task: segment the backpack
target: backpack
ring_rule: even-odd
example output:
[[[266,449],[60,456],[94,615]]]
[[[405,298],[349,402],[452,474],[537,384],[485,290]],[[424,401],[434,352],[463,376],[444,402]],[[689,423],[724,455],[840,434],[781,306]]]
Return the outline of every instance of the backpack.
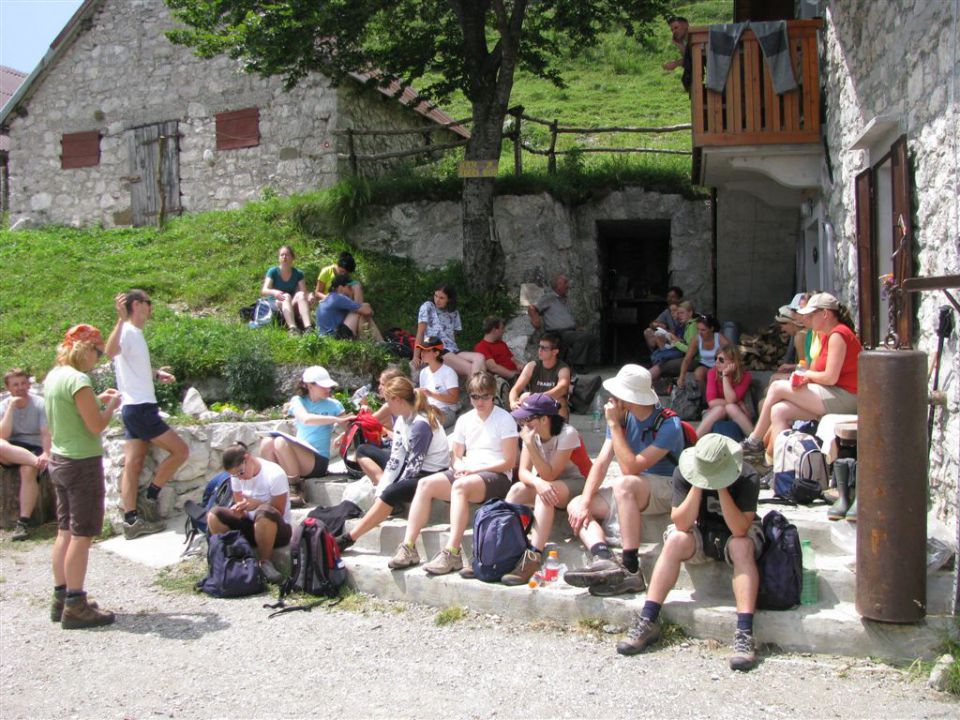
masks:
[[[683,435],[684,445],[684,449],[692,447],[697,444],[698,438],[697,430],[690,423],[685,420],[681,419],[680,422]],[[652,430],[653,439],[655,440],[658,431],[666,420],[673,417],[678,417],[678,413],[670,408],[661,408],[653,423]],[[678,464],[679,459],[674,453],[670,452],[667,456],[674,465]]]
[[[257,594],[265,590],[258,559],[249,543],[239,530],[232,530],[225,533],[212,535],[209,539],[208,554],[208,575],[197,583],[195,589],[218,598],[239,597]]]
[[[669,407],[683,420],[699,420],[701,416],[701,398],[699,384],[691,378],[686,380],[684,386],[675,385],[670,394]]]
[[[257,300],[253,307],[253,310],[248,325],[252,328],[257,328],[264,327],[270,324],[274,321],[274,314],[273,307],[267,299],[262,298]]]
[[[412,359],[414,354],[416,337],[412,335],[403,329],[398,327],[394,327],[387,330],[385,337],[385,344],[388,350],[399,358]]]
[[[207,515],[214,507],[231,505],[233,501],[233,494],[230,481],[230,474],[226,472],[220,472],[208,481],[199,504],[191,500],[185,501],[184,510],[187,516],[185,524],[185,547],[182,557],[197,553],[201,536],[205,538],[209,536],[209,530],[207,526]]]
[[[802,585],[802,556],[799,536],[796,526],[788,521],[782,514],[775,510],[771,510],[763,517],[762,524],[765,542],[764,550],[757,562],[760,578],[757,607],[761,609],[776,610],[785,610],[797,606],[800,602]]]
[[[290,544],[291,562],[291,575],[280,588],[278,603],[264,607],[277,610],[268,617],[299,610],[308,611],[329,599],[338,598],[340,589],[346,583],[347,571],[335,539],[322,520],[309,516],[294,530]],[[319,601],[297,606],[285,606],[283,598],[292,592],[301,592],[320,597]]]
[[[496,582],[514,569],[528,547],[527,534],[532,524],[533,516],[532,507],[507,502],[501,499],[492,499],[481,506],[475,515],[473,531],[473,555],[472,566],[477,579],[487,582]]]
[[[339,453],[347,469],[347,474],[352,478],[357,479],[363,476],[363,470],[355,459],[355,451],[362,443],[370,443],[380,447],[383,430],[383,426],[368,409],[362,408],[341,437],[338,448]]]
[[[810,504],[821,498],[823,490],[828,487],[829,479],[826,458],[820,448],[820,442],[816,437],[793,430],[784,430],[775,440],[774,449],[773,488],[775,496],[797,504]]]

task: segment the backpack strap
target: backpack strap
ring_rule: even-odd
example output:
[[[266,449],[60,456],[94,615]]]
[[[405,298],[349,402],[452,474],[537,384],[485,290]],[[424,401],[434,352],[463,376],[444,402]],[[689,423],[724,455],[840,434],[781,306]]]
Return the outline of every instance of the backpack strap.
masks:
[[[676,412],[669,408],[661,407],[657,415],[654,419],[653,425],[649,430],[652,434],[654,441],[663,424],[666,420],[674,417],[678,417]],[[673,465],[677,466],[679,462],[677,455],[671,451],[666,456]],[[681,426],[681,435],[684,429]]]

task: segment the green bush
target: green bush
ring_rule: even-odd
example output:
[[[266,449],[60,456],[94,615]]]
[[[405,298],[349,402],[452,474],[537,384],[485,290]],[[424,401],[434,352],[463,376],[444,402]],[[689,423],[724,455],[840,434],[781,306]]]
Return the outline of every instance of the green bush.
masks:
[[[230,398],[237,402],[250,405],[257,409],[261,409],[274,403],[276,388],[276,371],[266,342],[255,340],[232,347],[224,363],[224,374],[227,384],[227,391]]]

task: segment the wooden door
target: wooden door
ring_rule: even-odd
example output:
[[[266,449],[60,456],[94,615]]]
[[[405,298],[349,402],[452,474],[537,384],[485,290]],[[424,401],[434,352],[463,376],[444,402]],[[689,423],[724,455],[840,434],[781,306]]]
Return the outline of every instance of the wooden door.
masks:
[[[160,225],[167,216],[181,213],[179,177],[179,137],[177,120],[133,128],[127,131],[129,161],[132,220],[134,226]]]

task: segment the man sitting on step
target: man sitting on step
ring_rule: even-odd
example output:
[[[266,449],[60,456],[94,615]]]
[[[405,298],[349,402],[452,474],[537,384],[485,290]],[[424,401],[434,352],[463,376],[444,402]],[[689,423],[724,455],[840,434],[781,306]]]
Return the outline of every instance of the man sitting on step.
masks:
[[[631,655],[641,652],[660,638],[659,613],[668,593],[678,579],[681,562],[691,564],[722,560],[733,566],[733,588],[737,612],[737,624],[729,663],[732,670],[747,671],[756,665],[753,619],[759,586],[759,575],[756,561],[763,549],[763,532],[756,515],[760,481],[756,471],[743,461],[742,450],[736,441],[718,434],[707,434],[694,447],[684,450],[673,478],[672,523],[665,532],[663,549],[655,565],[645,603],[626,639],[617,644],[619,654]]]
[[[605,596],[645,590],[645,584],[639,562],[639,550],[641,538],[641,514],[665,514],[670,510],[671,477],[685,442],[679,417],[664,418],[655,431],[660,409],[658,395],[652,390],[649,370],[631,363],[621,368],[616,377],[606,380],[602,385],[612,396],[603,409],[607,425],[606,439],[590,471],[582,494],[569,502],[568,515],[571,527],[594,557],[594,561],[583,568],[568,571],[564,577],[569,584],[579,587],[588,587],[593,595]],[[607,541],[619,535],[623,550],[623,565],[617,563]],[[607,471],[614,457],[618,462],[622,475],[605,481]]]

